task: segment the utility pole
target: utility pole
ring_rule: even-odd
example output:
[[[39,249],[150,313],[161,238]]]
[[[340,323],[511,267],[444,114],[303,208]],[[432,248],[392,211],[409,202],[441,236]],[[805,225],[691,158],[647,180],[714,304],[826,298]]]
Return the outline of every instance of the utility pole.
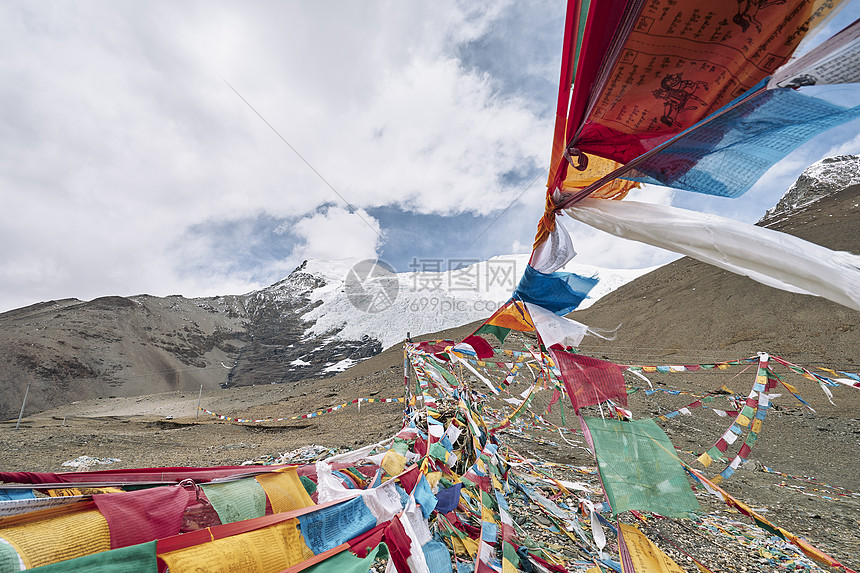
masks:
[[[28,384],[22,404],[18,419],[16,426],[16,430],[18,430],[20,426],[21,420],[22,419],[29,391],[32,380]]]

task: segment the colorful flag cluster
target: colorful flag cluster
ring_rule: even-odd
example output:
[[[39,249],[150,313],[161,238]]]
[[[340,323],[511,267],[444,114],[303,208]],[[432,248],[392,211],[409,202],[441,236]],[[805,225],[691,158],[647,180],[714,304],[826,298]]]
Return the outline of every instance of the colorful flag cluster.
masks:
[[[668,572],[677,566],[638,530],[620,522],[613,525],[600,512],[652,512],[665,516],[684,516],[699,509],[670,440],[651,420],[624,421],[581,416],[582,427],[595,455],[605,504],[588,499],[598,486],[562,480],[535,467],[535,460],[524,458],[502,442],[485,403],[486,385],[460,363],[407,344],[407,405],[403,428],[388,441],[333,456],[322,462],[293,466],[193,468],[147,468],[65,473],[0,472],[0,481],[30,485],[0,493],[0,571],[39,567],[50,573],[77,571],[182,572],[243,570],[250,572],[297,571],[365,573],[384,560],[391,573],[430,573],[491,572],[538,571],[557,573],[591,567],[640,572],[642,564],[657,563]],[[511,514],[512,495],[518,492],[537,505],[582,558],[568,563],[523,536]],[[788,532],[769,523],[690,468],[691,475],[759,525],[799,547],[812,558],[838,567],[838,562]],[[527,410],[530,396],[545,385],[563,389],[564,363],[536,349],[529,355],[542,366],[518,404],[509,404],[514,412]],[[767,356],[762,356],[754,390],[759,396],[778,382],[767,377]],[[606,382],[588,372],[570,383],[600,386]],[[504,377],[510,364],[500,351],[487,364],[504,364],[495,374]],[[754,411],[738,413],[737,422],[756,423]],[[539,491],[543,483],[559,491],[552,499]],[[613,533],[617,554],[610,552],[605,527]],[[33,491],[69,495],[35,498]],[[572,492],[579,492],[578,506],[568,505]],[[579,357],[574,364],[590,365]]]

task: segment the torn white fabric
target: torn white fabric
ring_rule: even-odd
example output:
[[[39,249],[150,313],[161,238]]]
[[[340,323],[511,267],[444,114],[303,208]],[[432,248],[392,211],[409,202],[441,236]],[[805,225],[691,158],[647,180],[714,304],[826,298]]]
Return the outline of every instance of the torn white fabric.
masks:
[[[763,284],[791,292],[820,296],[860,311],[860,256],[841,251],[834,251],[787,234],[722,217],[672,207],[637,202],[594,199],[585,199],[565,211],[573,218],[614,235],[667,249],[751,278]]]
[[[627,371],[633,374],[647,382],[650,388],[653,389],[653,385],[649,379],[640,372],[635,370],[632,370],[628,368]]]
[[[456,354],[450,353],[451,361],[457,363],[461,365],[471,372],[474,376],[484,383],[494,394],[499,394],[499,392],[488,379],[480,374],[475,368],[470,365],[468,361],[457,356]]]
[[[525,305],[539,335],[546,346],[550,347],[556,344],[560,344],[564,347],[571,346],[578,347],[586,334],[593,335],[608,340],[615,340],[615,331],[601,331],[567,318],[559,316],[550,311],[532,303],[526,302]]]
[[[349,463],[356,462],[365,459],[374,449],[383,447],[393,442],[394,437],[389,437],[376,443],[330,457],[325,460],[328,464],[339,462]]]
[[[569,233],[564,229],[557,217],[554,231],[550,234],[547,240],[542,243],[535,249],[531,259],[531,267],[544,274],[550,274],[565,266],[569,261],[573,259],[576,255]]]
[[[370,511],[377,520],[377,525],[389,520],[402,511],[403,507],[400,500],[400,496],[395,486],[396,480],[390,480],[381,486],[364,490],[349,489],[333,475],[331,466],[325,462],[316,462],[317,484],[318,499],[319,503],[361,496]]]

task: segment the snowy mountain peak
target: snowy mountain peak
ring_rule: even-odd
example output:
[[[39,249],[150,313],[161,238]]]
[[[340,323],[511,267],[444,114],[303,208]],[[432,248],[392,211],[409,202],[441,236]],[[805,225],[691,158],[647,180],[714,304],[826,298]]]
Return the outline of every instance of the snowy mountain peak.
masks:
[[[821,198],[837,192],[849,186],[860,183],[860,155],[843,155],[823,159],[813,164],[804,171],[792,186],[774,207],[768,210],[762,220],[767,222],[810,204]]]
[[[379,341],[384,349],[404,339],[408,332],[415,334],[439,331],[486,318],[509,299],[525,269],[529,256],[525,254],[492,257],[488,260],[461,266],[455,261],[436,259],[419,260],[410,272],[396,273],[383,262],[348,260],[331,261],[307,260],[285,279],[267,288],[252,294],[286,302],[300,297],[308,299],[307,310],[301,317],[306,325],[305,338],[310,339],[321,337],[344,341],[370,338]],[[600,281],[580,308],[585,308],[618,287],[654,269],[606,269],[570,262],[563,270],[587,276],[598,276]]]

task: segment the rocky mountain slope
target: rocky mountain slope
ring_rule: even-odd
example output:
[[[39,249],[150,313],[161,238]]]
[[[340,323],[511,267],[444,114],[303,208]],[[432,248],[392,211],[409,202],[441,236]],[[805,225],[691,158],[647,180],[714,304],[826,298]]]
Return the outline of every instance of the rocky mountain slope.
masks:
[[[352,271],[358,261],[305,261],[286,278],[266,288],[248,294],[189,299],[181,296],[104,297],[87,302],[73,299],[46,302],[0,314],[0,415],[0,419],[16,416],[27,393],[27,414],[83,399],[133,396],[176,390],[186,391],[302,381],[332,376],[404,339],[406,335],[432,332],[484,318],[508,299],[527,262],[527,255],[514,255],[477,263],[454,271],[409,273],[356,277]],[[591,301],[650,269],[610,270],[573,264],[569,269],[582,274],[599,274],[601,278]],[[364,309],[355,295],[380,294],[389,291],[373,308]]]
[[[808,205],[819,199],[851,186],[860,184],[860,155],[845,155],[826,158],[815,163],[805,170],[792,186],[774,207],[768,210],[762,220],[763,223],[772,222],[777,218],[794,210]]]
[[[172,390],[185,390],[290,381],[327,375],[382,350],[379,342],[366,336],[357,340],[334,340],[332,331],[318,337],[305,337],[307,326],[301,317],[315,306],[309,294],[324,282],[300,267],[287,278],[266,289],[245,295],[194,299],[173,296],[162,298],[145,295],[130,297],[105,297],[86,302],[73,299],[47,302],[0,314],[0,351],[5,358],[0,364],[0,416],[8,417],[17,413],[29,384],[26,412],[32,412],[81,399],[114,396],[132,396]]]

